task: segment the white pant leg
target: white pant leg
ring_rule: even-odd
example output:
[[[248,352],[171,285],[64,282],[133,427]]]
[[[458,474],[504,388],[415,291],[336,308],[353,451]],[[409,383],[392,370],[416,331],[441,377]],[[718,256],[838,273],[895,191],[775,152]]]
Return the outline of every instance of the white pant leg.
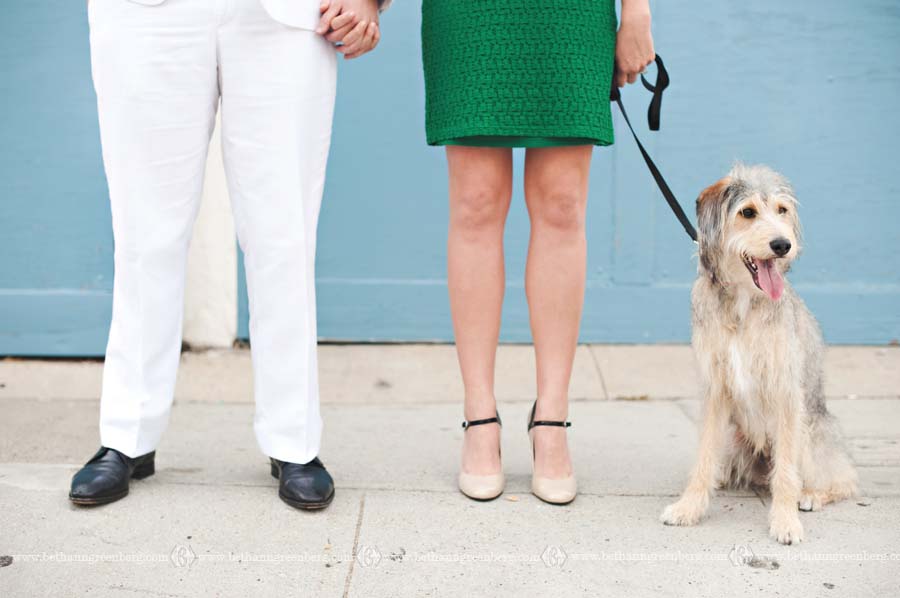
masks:
[[[219,31],[223,153],[237,231],[245,259],[249,297],[251,350],[254,368],[256,409],[255,430],[259,446],[266,455],[289,462],[306,463],[318,455],[322,428],[319,406],[316,348],[315,269],[316,229],[324,183],[335,95],[336,61],[333,46],[311,31],[287,27],[273,20],[257,0],[236,0],[236,12]]]
[[[115,246],[113,313],[104,369],[100,419],[101,444],[134,457],[155,450],[169,417],[180,353],[185,267],[190,235],[199,204],[207,150],[217,103],[215,28],[209,0],[174,0],[152,7],[122,0],[90,0],[92,70],[97,94],[103,156],[109,186]]]

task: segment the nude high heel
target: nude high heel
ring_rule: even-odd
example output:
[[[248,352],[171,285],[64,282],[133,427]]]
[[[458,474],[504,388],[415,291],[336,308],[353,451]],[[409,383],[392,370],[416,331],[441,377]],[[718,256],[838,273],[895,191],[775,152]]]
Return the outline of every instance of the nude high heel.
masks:
[[[469,474],[460,470],[458,481],[459,488],[462,493],[472,499],[482,501],[487,501],[495,499],[503,492],[505,484],[505,478],[502,471],[496,474],[480,475]],[[502,423],[498,413],[495,417],[463,422],[462,426],[464,430],[474,426],[496,423],[502,427]]]
[[[543,501],[551,504],[564,505],[573,501],[577,493],[577,484],[574,474],[565,478],[557,479],[538,476],[533,473],[532,482],[532,493]],[[565,421],[555,421],[541,420],[535,421],[536,400],[528,419],[528,431],[532,446],[532,467],[534,473],[534,439],[533,428],[537,426],[554,426],[566,428],[571,427],[571,422]]]

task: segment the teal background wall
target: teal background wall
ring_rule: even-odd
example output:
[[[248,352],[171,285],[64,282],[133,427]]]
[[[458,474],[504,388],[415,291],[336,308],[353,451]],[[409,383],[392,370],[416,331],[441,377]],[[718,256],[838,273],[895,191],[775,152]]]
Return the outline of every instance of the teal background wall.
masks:
[[[85,1],[48,0],[39,2],[3,2],[0,24],[0,354],[93,355],[104,352],[111,311],[112,269],[112,238],[107,190],[101,159],[95,97],[91,81]]]
[[[900,338],[900,187],[894,174],[900,129],[895,103],[900,91],[900,6],[889,0],[720,2],[704,0],[685,6],[653,2],[656,46],[665,59],[673,80],[664,102],[662,132],[650,134],[641,118],[649,95],[633,87],[623,95],[642,136],[684,204],[691,206],[699,190],[724,174],[734,160],[766,163],[785,173],[798,188],[807,247],[791,278],[821,322],[828,341],[838,343],[885,343]],[[95,355],[103,353],[111,306],[112,241],[91,84],[84,3],[68,0],[10,3],[0,24],[0,97],[3,103],[0,143],[0,354]],[[374,54],[342,65],[329,176],[321,220],[318,266],[320,336],[340,340],[451,340],[451,330],[445,280],[446,180],[443,151],[424,144],[418,1],[398,0],[383,19],[383,41]],[[589,203],[589,275],[581,340],[599,342],[687,342],[689,335],[689,286],[695,274],[694,250],[659,196],[621,122],[617,120],[618,145],[595,152]],[[529,341],[523,283],[528,224],[519,183],[507,227],[508,282],[502,336],[507,341]],[[247,331],[246,301],[241,300],[240,330]],[[516,153],[517,178],[521,176],[522,154]]]

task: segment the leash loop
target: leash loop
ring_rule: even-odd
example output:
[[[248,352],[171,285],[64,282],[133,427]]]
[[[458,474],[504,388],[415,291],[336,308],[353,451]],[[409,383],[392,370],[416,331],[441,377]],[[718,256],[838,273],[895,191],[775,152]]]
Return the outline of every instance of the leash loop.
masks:
[[[610,95],[610,100],[616,103],[632,135],[649,170],[668,205],[688,235],[694,243],[698,243],[696,230],[662,175],[636,134],[624,107],[618,87],[613,83]],[[656,55],[655,60],[657,67],[657,79],[655,84],[650,84],[642,73],[641,80],[644,87],[654,94],[648,109],[648,124],[651,131],[658,131],[660,127],[661,104],[663,91],[669,86],[670,80],[660,55]]]

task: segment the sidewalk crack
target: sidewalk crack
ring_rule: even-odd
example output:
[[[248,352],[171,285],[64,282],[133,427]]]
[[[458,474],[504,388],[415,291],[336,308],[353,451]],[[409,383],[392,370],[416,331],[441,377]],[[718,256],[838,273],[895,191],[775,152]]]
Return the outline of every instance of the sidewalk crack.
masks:
[[[760,491],[760,489],[754,487],[752,489],[754,493],[764,507],[768,507],[765,499],[766,498],[764,494]]]
[[[596,355],[593,349],[593,346],[589,344],[586,347],[590,355],[596,371],[600,380],[601,386],[605,400],[610,400],[610,397],[607,388],[604,376],[600,365]]]
[[[354,541],[351,553],[351,559],[347,576],[345,580],[343,598],[348,598],[349,596],[352,578],[357,555],[360,533],[363,520],[366,495],[364,492],[360,499],[359,510],[355,530]]]

